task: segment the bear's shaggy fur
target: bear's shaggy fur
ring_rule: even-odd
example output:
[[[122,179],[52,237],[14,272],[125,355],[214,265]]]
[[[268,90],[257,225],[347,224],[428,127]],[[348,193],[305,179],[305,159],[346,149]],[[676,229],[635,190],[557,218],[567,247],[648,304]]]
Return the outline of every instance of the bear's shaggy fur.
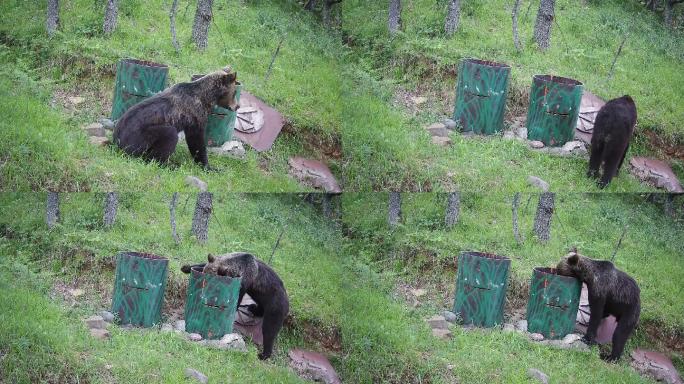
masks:
[[[222,70],[211,73],[195,81],[177,84],[131,107],[117,122],[113,133],[114,142],[129,155],[140,156],[147,160],[155,160],[161,163],[165,163],[174,151],[178,140],[178,133],[183,131],[190,152],[196,162],[208,169],[208,161],[205,140],[205,129],[210,110],[214,104],[235,111],[239,108],[235,99],[238,82],[236,73],[227,67]]]
[[[598,185],[603,188],[609,184],[613,177],[617,175],[626,155],[637,119],[637,110],[633,100],[628,94],[624,96],[608,101],[599,111],[595,120],[591,144],[591,152],[587,176],[593,178],[598,177],[599,169],[603,163],[603,173]]]
[[[261,360],[268,359],[272,354],[274,343],[277,336],[289,311],[289,300],[283,283],[274,270],[251,254],[240,252],[236,252],[218,256],[208,255],[208,263],[193,265],[185,265],[180,269],[185,273],[189,273],[193,267],[203,268],[203,272],[222,276],[241,277],[241,285],[239,294],[238,305],[240,304],[245,293],[249,294],[256,304],[248,308],[255,316],[263,316],[262,328],[263,338],[263,352],[258,355]]]
[[[601,357],[608,361],[615,362],[620,359],[626,342],[638,323],[640,312],[640,290],[635,280],[625,273],[615,268],[612,262],[605,260],[596,260],[580,255],[574,248],[557,265],[557,274],[576,277],[587,285],[589,304],[591,313],[588,328],[583,340],[588,344],[594,344],[598,328],[602,319],[611,315],[615,316],[618,325],[614,332],[612,340],[612,351],[610,355]]]

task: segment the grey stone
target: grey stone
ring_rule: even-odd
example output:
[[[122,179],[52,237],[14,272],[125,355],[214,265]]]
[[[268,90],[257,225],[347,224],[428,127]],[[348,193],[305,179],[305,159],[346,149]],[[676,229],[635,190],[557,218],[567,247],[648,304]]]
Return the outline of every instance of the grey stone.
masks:
[[[90,329],[90,333],[92,337],[103,340],[108,339],[110,338],[110,334],[108,330],[104,329],[99,329],[93,328],[95,329]]]
[[[188,339],[191,341],[198,341],[202,340],[202,336],[200,334],[196,333],[189,333],[188,335]]]
[[[565,143],[562,147],[563,150],[569,153],[572,152],[576,151],[580,151],[581,149],[585,149],[586,152],[586,150],[585,145],[580,141],[570,141]]]
[[[95,315],[88,318],[84,321],[89,329],[105,329],[106,327],[106,323],[102,317],[100,316]]]
[[[185,133],[182,131],[178,133],[178,141],[185,141]]]
[[[208,150],[213,153],[217,154],[221,156],[226,156],[231,157],[237,159],[244,159],[246,155],[246,152],[242,143],[238,141],[228,141],[220,147],[209,147]]]
[[[177,320],[174,325],[174,329],[179,332],[184,332],[185,330],[185,321],[183,320]]]
[[[516,324],[516,328],[518,331],[527,332],[527,327],[528,325],[527,320],[519,320]]]
[[[442,123],[447,129],[452,130],[456,130],[457,126],[457,123],[453,119],[447,118],[443,120]]]
[[[527,182],[531,185],[539,188],[544,192],[548,192],[550,187],[548,183],[540,178],[536,176],[528,176]]]
[[[93,136],[89,136],[89,140],[90,144],[97,146],[103,147],[110,144],[110,140],[106,137]]]
[[[432,139],[432,143],[436,145],[445,147],[450,145],[452,142],[450,138],[448,137],[433,136]]]
[[[115,125],[115,123],[111,120],[107,118],[101,118],[99,121],[99,122],[106,130],[110,130],[111,131],[114,129]]]
[[[190,379],[194,379],[201,383],[206,384],[208,381],[208,377],[200,372],[192,368],[186,368],[185,371],[185,376]]]
[[[516,136],[522,139],[527,139],[527,128],[525,127],[521,127],[516,130]]]
[[[172,325],[168,323],[163,323],[160,330],[163,332],[170,332],[174,329]]]
[[[506,323],[505,325],[504,323],[503,330],[505,332],[511,332],[515,331],[515,327],[514,325],[510,323]]]
[[[246,344],[242,336],[236,333],[232,333],[224,335],[219,341],[219,344],[223,346],[227,349],[240,351],[243,352],[247,352]]]
[[[412,99],[413,103],[417,105],[421,105],[427,102],[427,98],[422,96],[414,96],[416,97],[412,97]]]
[[[527,372],[529,377],[533,379],[535,379],[544,384],[548,384],[549,383],[549,379],[548,375],[547,375],[541,371],[535,368],[529,368]]]
[[[450,330],[446,329],[432,329],[432,332],[433,336],[442,339],[448,339],[452,337],[452,333]]]
[[[449,132],[444,124],[440,123],[434,123],[427,127],[426,126],[426,130],[433,136],[448,137],[449,133]]]
[[[450,311],[445,310],[445,311],[442,312],[442,315],[446,321],[450,323],[454,323],[456,322],[458,317],[457,316],[456,314]]]
[[[202,192],[206,192],[207,190],[207,183],[198,178],[194,176],[187,176],[185,180],[186,184],[190,186],[194,186]]]
[[[83,128],[89,136],[105,137],[106,136],[106,132],[104,126],[100,123],[92,123],[90,124],[89,124]]]
[[[538,333],[531,333],[529,336],[531,340],[536,341],[540,341],[544,340],[544,336],[542,334]]]
[[[76,106],[84,102],[85,100],[83,97],[79,96],[68,97],[69,102],[75,106]]]
[[[421,297],[426,295],[427,293],[428,292],[424,289],[420,288],[416,289],[411,289],[410,292],[416,297]]]
[[[99,314],[105,322],[110,323],[112,323],[113,322],[115,317],[114,316],[111,312],[104,310],[99,313]]]
[[[535,141],[530,141],[529,144],[530,147],[536,149],[540,149],[545,147],[544,143],[540,141],[534,140]]]
[[[581,339],[583,337],[578,334],[572,333],[567,335],[562,339],[562,342],[565,344],[571,344]]]
[[[448,329],[449,324],[446,320],[445,317],[437,315],[432,317],[426,321],[430,326],[433,329]]]
[[[511,140],[515,138],[515,133],[512,131],[505,131],[503,134],[503,138],[507,140]]]

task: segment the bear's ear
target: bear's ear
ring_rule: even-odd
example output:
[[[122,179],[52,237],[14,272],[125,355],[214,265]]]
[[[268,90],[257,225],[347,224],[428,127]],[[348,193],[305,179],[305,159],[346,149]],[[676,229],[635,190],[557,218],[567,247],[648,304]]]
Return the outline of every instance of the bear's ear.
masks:
[[[227,80],[229,84],[230,84],[236,81],[237,77],[237,73],[236,72],[232,72],[227,74]]]
[[[215,261],[215,257],[211,254],[208,254],[208,261],[209,263],[213,263]]]
[[[578,264],[580,255],[574,251],[567,259],[568,264],[572,266],[576,266]]]

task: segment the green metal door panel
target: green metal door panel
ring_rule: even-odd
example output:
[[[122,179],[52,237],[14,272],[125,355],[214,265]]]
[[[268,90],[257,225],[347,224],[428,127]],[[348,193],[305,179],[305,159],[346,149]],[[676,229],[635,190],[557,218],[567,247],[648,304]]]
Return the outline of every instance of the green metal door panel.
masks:
[[[166,88],[168,73],[168,66],[146,61],[131,59],[124,59],[117,62],[117,67],[113,102],[112,107],[112,120],[116,120],[120,118],[127,109],[141,101],[160,92]]]
[[[462,252],[459,256],[454,312],[461,316],[464,324],[472,324],[478,326],[491,327],[503,323],[503,309],[510,266],[510,259],[491,254],[475,252]]]
[[[233,324],[237,308],[241,279],[202,273],[201,270],[193,268],[191,272],[190,281],[188,286],[185,310],[186,331],[200,334],[206,339],[218,339],[224,335],[232,332]]]
[[[528,331],[543,334],[546,338],[559,339],[574,331],[581,290],[581,282],[573,277],[563,276],[555,274],[554,269],[538,267],[534,269],[533,275],[530,286],[530,296],[527,308]]]
[[[130,324],[145,327],[150,327],[160,322],[162,305],[168,267],[168,259],[151,254],[132,252],[125,252],[118,255],[112,307],[112,313],[117,314],[121,324]]]
[[[509,79],[510,69],[509,65],[474,59],[465,59],[460,62],[456,92],[456,100],[454,112],[454,120],[459,122],[463,131],[472,131],[479,134],[493,134],[503,129],[503,118]]]
[[[541,141],[548,146],[560,146],[573,139],[575,127],[578,119],[583,89],[582,83],[573,79],[547,75],[535,75],[530,93],[530,100],[527,118],[528,139]]]

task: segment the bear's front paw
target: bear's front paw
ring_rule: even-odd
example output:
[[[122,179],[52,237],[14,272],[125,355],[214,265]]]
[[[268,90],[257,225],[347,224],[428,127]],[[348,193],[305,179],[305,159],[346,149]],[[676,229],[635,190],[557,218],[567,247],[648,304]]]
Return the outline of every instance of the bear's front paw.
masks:
[[[271,355],[272,354],[267,354],[262,352],[258,354],[258,358],[261,360],[265,360],[269,358]]]
[[[584,343],[589,346],[597,344],[593,337],[587,337],[586,335],[580,340]]]
[[[603,360],[608,363],[616,363],[619,361],[619,357],[614,356],[611,354],[601,354],[600,356],[602,360]]]

